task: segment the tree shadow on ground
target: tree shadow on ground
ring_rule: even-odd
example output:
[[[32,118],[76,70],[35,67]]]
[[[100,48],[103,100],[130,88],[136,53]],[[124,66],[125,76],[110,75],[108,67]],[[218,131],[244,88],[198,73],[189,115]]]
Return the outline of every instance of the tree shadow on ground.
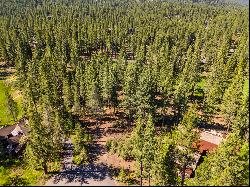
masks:
[[[100,120],[102,122],[109,122],[117,120],[117,119],[109,115],[105,115],[101,117]]]
[[[124,133],[127,133],[132,131],[132,127],[134,126],[131,126],[127,128],[126,127],[114,128],[107,128],[109,129],[105,132],[108,134]]]
[[[116,111],[114,115],[117,117],[119,118],[117,119],[121,119],[128,120],[128,117],[124,114],[126,113],[122,112]]]
[[[78,166],[74,166],[72,169],[63,171],[54,175],[54,178],[53,183],[56,184],[63,180],[64,181],[67,183],[78,182],[79,182],[82,184],[88,184],[88,181],[86,180],[90,180],[101,181],[107,178],[108,178],[112,179],[118,175],[119,169],[111,166],[107,166],[106,164],[102,163],[98,164],[91,164]]]
[[[164,115],[160,114],[162,115],[157,115],[156,118],[155,126],[169,127],[169,128],[174,126],[176,124],[176,120],[177,121],[175,116],[171,115],[167,115],[167,114]]]
[[[88,127],[89,126],[93,126],[97,124],[97,122],[93,121],[92,122],[86,121],[80,121],[80,123],[82,127],[87,126]]]
[[[198,127],[206,130],[213,130],[226,132],[227,128],[221,124],[217,123],[209,123],[205,121],[201,121],[198,125]]]
[[[0,80],[5,80],[8,76],[12,74],[13,73],[7,72],[0,72]]]
[[[98,139],[102,137],[104,129],[102,128],[97,127],[97,128],[92,129],[94,128],[87,128],[87,132],[91,135],[93,139]]]
[[[97,160],[98,160],[98,156],[103,156],[101,155],[105,154],[106,151],[104,145],[98,144],[90,144],[88,147],[89,153],[90,163],[92,163]]]

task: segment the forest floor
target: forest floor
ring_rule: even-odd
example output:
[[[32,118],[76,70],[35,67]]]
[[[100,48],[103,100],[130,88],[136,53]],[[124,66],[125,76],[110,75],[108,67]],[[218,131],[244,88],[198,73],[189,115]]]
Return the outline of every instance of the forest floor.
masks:
[[[121,168],[133,170],[135,162],[133,161],[126,161],[118,156],[117,154],[110,154],[105,147],[106,142],[109,140],[114,139],[118,140],[120,138],[124,137],[124,135],[130,135],[132,130],[133,126],[119,127],[113,127],[113,123],[119,119],[123,119],[122,113],[118,113],[117,115],[112,114],[108,109],[106,112],[98,121],[94,119],[91,120],[92,124],[88,126],[88,130],[90,134],[94,137],[94,142],[93,146],[97,146],[97,148],[101,151],[96,155],[92,155],[93,160],[96,160],[96,162],[101,163],[105,163],[111,167],[116,168]],[[96,149],[91,149],[94,150]]]
[[[115,114],[108,108],[105,112],[96,117],[86,115],[80,119],[82,126],[86,127],[88,133],[92,135],[93,139],[93,142],[90,146],[90,163],[86,165],[76,166],[72,163],[72,152],[71,154],[71,158],[66,162],[70,165],[65,167],[67,169],[53,176],[46,184],[46,186],[56,185],[65,186],[83,185],[84,186],[106,186],[127,185],[118,182],[115,177],[118,173],[121,168],[132,171],[135,171],[135,161],[126,161],[120,157],[116,154],[112,154],[108,152],[105,146],[106,142],[111,139],[115,139],[117,140],[125,136],[130,136],[133,126],[129,125],[124,125],[124,127],[115,127],[114,124],[117,120],[123,120],[128,122],[122,111],[118,112]],[[213,117],[213,121],[219,124],[223,123],[223,118],[218,115]],[[147,185],[147,181],[143,179],[143,185]],[[214,129],[213,125],[208,129]],[[159,131],[162,128],[158,127]]]
[[[77,166],[72,163],[72,159],[73,149],[71,141],[66,142],[66,147],[69,147],[66,151],[66,156],[63,161],[65,167],[62,171],[52,176],[52,178],[46,182],[45,186],[74,186],[78,185],[85,186],[111,186],[124,185],[115,180],[115,176],[117,175],[120,168],[129,168],[133,169],[134,161],[126,161],[119,157],[115,154],[110,155],[105,147],[107,140],[121,137],[126,133],[130,131],[129,129],[113,128],[112,123],[118,119],[118,117],[107,112],[102,117],[97,119],[92,117],[86,117],[80,119],[83,125],[87,127],[87,131],[91,134],[93,138],[93,142],[90,146],[90,163],[85,165]]]
[[[78,167],[72,164],[72,150],[68,150],[68,157],[64,160],[69,166],[52,177],[45,185],[88,185],[93,186],[100,185],[107,186],[124,185],[117,182],[114,177],[121,168],[128,169],[131,171],[135,171],[135,161],[126,161],[116,154],[110,154],[105,147],[106,142],[111,139],[118,139],[127,135],[128,137],[131,133],[133,126],[127,125],[123,127],[114,127],[114,122],[123,119],[128,122],[124,116],[122,110],[114,114],[112,110],[108,109],[97,118],[92,116],[85,116],[80,119],[82,125],[87,127],[88,132],[93,135],[93,143],[90,147],[90,156],[91,160],[89,164]],[[7,123],[7,119],[2,118],[3,116],[7,116],[4,108],[3,108],[5,100],[4,90],[6,85],[11,87],[12,83],[15,82],[14,68],[7,67],[4,63],[0,63],[0,105],[3,110],[0,110],[0,126]],[[222,115],[218,114],[211,116],[213,124],[203,124],[204,128],[208,130],[214,129],[217,131],[224,131],[222,127],[225,123]],[[18,108],[21,108],[21,93],[17,90],[11,89],[11,93],[14,99],[18,104]],[[171,107],[167,109],[165,115],[172,116],[173,110]],[[160,124],[155,124],[159,132],[164,128]],[[147,181],[144,181],[143,185],[147,185]],[[199,115],[204,116],[201,111]],[[68,142],[70,148],[71,143]],[[18,115],[21,116],[22,112]]]
[[[72,143],[70,139],[65,143],[65,145],[66,149],[64,150],[63,167],[62,171],[59,172],[54,175],[46,182],[45,186],[116,186],[115,180],[111,178],[110,173],[109,175],[110,169],[105,164],[101,163],[90,163],[86,165],[76,166],[73,162],[73,150],[74,148]]]

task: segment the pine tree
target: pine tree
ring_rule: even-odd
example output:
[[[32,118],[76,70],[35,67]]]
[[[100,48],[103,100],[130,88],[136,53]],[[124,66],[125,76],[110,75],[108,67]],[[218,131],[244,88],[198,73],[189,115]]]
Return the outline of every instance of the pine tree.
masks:
[[[118,75],[117,65],[115,62],[112,66],[111,79],[111,91],[110,96],[111,94],[110,98],[110,102],[114,109],[114,113],[115,111],[115,110],[118,106],[119,105],[118,96],[118,86],[119,88]]]
[[[137,83],[136,78],[137,78],[136,73],[136,64],[132,64],[132,63],[127,66],[124,78],[124,83],[122,92],[124,97],[123,96],[122,105],[125,109],[125,113],[130,117],[128,118],[132,119],[135,113],[136,109],[136,100],[137,98],[135,96]]]
[[[68,111],[72,108],[73,104],[73,92],[72,94],[71,86],[68,76],[66,76],[63,80],[63,93],[64,103]]]
[[[75,112],[80,112],[81,108],[80,101],[80,96],[79,83],[76,79],[73,84],[73,91],[74,89],[73,94],[74,94],[73,96],[74,100],[73,98],[74,102],[73,109]]]
[[[239,139],[237,133],[232,133],[219,147],[215,152],[211,153],[197,169],[194,179],[190,179],[187,184],[190,185],[200,186],[201,185],[207,186],[216,185],[222,185],[220,184],[231,186],[238,186],[249,185],[249,142],[245,140]]]
[[[95,81],[91,83],[91,85],[88,95],[87,105],[92,111],[96,113],[102,109],[103,105],[103,101],[101,96],[101,92],[100,85],[96,82],[98,81]]]
[[[141,116],[139,116],[136,121],[136,125],[134,129],[133,130],[131,137],[133,144],[133,154],[138,162],[139,161],[140,161],[143,155],[144,138],[144,130],[145,126],[144,119],[141,118]]]
[[[224,78],[224,71],[225,67],[223,53],[223,47],[219,52],[217,59],[219,59],[215,63],[211,65],[209,74],[208,78],[206,82],[207,82],[205,86],[205,103],[207,107],[206,108],[208,112],[214,112],[218,111],[226,86],[226,81]]]
[[[153,80],[153,76],[150,67],[148,66],[149,67],[144,67],[143,71],[140,75],[139,81],[138,82],[138,86],[136,92],[136,107],[138,111],[138,114],[142,114],[144,117],[146,113],[150,113],[154,114],[155,110],[155,100],[156,90],[155,81]]]
[[[174,93],[174,105],[176,109],[177,113],[177,124],[183,115],[186,110],[187,106],[186,107],[188,100],[189,96],[191,96],[193,92],[194,88],[195,85],[197,81],[198,69],[198,63],[197,58],[198,58],[196,53],[192,54],[192,46],[190,46],[187,52],[185,65],[183,71],[179,76]]]
[[[197,112],[197,107],[196,105],[192,105],[185,114],[182,120],[178,126],[178,129],[176,133],[176,144],[179,148],[177,158],[178,162],[180,165],[181,169],[180,169],[182,177],[181,185],[182,184],[183,185],[184,184],[186,167],[194,161],[194,159],[193,155],[195,152],[197,148],[198,138],[199,140],[199,135],[197,131],[194,130],[197,126],[198,119]]]
[[[154,181],[154,185],[161,186],[172,186],[172,185],[176,186],[177,184],[177,174],[176,176],[177,170],[175,161],[176,153],[176,148],[174,142],[167,136],[162,139],[158,138],[154,157],[154,161],[152,167],[152,172],[151,170],[153,181]]]
[[[152,171],[152,166],[153,164],[156,146],[155,135],[155,129],[152,116],[153,115],[149,114],[147,116],[147,120],[144,131],[143,142],[143,146],[142,153],[143,151],[142,160],[145,172],[150,173],[151,169]]]
[[[80,124],[76,124],[75,131],[74,129],[74,134],[71,136],[74,147],[74,151],[73,156],[74,154],[73,161],[77,164],[85,163],[89,160],[87,146],[90,142],[91,138],[90,137],[81,126]]]
[[[48,173],[48,163],[59,159],[60,153],[62,150],[62,144],[64,137],[64,133],[63,128],[64,122],[59,114],[53,110],[51,106],[50,107],[46,101],[39,110],[41,110],[41,114],[33,109],[29,111],[29,122],[31,129],[29,136],[28,148],[26,154],[27,157],[43,167],[45,175]]]
[[[240,106],[238,110],[237,111],[236,117],[234,119],[232,123],[232,130],[233,132],[237,132],[241,138],[243,138],[247,140],[249,140],[249,130],[248,126],[249,122],[249,79],[246,79],[244,83],[242,96],[241,97]]]
[[[242,67],[240,67],[237,74],[234,77],[231,84],[225,92],[222,103],[222,111],[225,115],[225,118],[227,122],[228,130],[230,129],[233,121],[234,121],[237,114],[241,106],[241,100],[243,93],[243,88],[245,80],[244,79],[244,72]]]
[[[111,95],[113,84],[114,81],[111,79],[113,79],[111,67],[112,67],[112,64],[108,61],[107,61],[102,65],[104,66],[103,69],[102,77],[103,75],[102,82],[102,96],[106,105],[110,107]]]

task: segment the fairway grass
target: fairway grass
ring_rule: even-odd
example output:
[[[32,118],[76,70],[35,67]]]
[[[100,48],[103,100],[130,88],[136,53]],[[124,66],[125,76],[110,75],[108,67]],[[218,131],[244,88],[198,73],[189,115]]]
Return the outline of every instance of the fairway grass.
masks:
[[[13,88],[9,89],[5,84],[4,81],[6,80],[0,80],[0,127],[3,126],[7,125],[11,125],[15,123],[12,116],[9,115],[7,111],[6,100],[5,92],[7,89],[10,90],[11,95],[13,96],[13,93],[15,93],[15,90]],[[15,98],[14,96],[14,100],[17,102],[18,112],[18,117],[16,118],[20,119],[21,118],[23,114],[22,107],[22,97],[21,95]]]

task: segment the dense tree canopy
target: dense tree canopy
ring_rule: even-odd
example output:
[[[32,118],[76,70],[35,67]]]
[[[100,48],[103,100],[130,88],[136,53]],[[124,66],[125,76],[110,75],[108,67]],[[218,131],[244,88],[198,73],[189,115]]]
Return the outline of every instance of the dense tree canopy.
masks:
[[[203,1],[182,1],[112,0],[25,0],[21,1],[11,0],[0,0],[0,60],[16,69],[17,85],[23,96],[23,106],[31,128],[26,153],[28,159],[37,161],[47,173],[47,163],[58,158],[65,137],[74,127],[73,115],[97,114],[108,108],[124,111],[131,123],[135,122],[133,149],[136,160],[144,159],[146,171],[151,171],[156,184],[165,185],[177,185],[178,181],[175,175],[177,168],[172,164],[177,158],[184,168],[190,160],[187,155],[193,151],[192,144],[198,137],[192,129],[196,128],[199,122],[197,114],[199,109],[206,115],[220,114],[225,118],[228,131],[230,135],[224,144],[214,153],[208,156],[198,170],[192,184],[216,185],[220,184],[237,185],[249,184],[247,169],[249,170],[248,151],[249,95],[249,8],[230,5],[219,6],[218,0],[207,3]],[[155,132],[155,121],[167,114],[168,109],[172,109],[175,128],[171,127],[173,135],[165,134],[158,141]],[[9,110],[13,118],[16,118],[16,105],[7,93]],[[83,140],[79,137],[74,140],[78,148]],[[178,146],[187,147],[182,153],[178,153]],[[77,127],[75,137],[84,133]],[[77,155],[86,155],[78,149]],[[203,120],[209,123],[209,118]]]

